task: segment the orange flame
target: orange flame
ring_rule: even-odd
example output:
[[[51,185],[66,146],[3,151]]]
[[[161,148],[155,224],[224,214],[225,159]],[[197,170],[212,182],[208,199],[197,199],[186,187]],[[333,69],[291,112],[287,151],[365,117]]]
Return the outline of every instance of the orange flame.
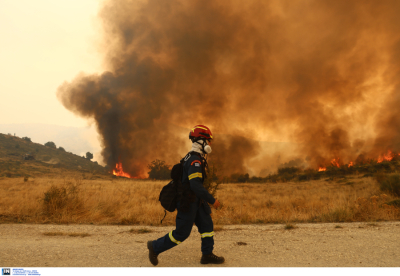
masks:
[[[378,161],[376,162],[380,163],[384,161],[391,161],[393,158],[394,157],[392,151],[388,150],[388,153],[378,157]]]
[[[331,163],[332,165],[338,167],[339,169],[340,165],[339,162],[339,158],[336,159],[338,160],[334,159],[332,160]]]
[[[384,161],[392,161],[398,154],[400,157],[400,153],[394,153],[390,150],[387,150],[389,151],[385,154],[381,155],[376,159],[378,164]],[[340,168],[340,164],[339,162],[340,158],[335,158],[331,160],[331,162],[332,166],[336,166],[336,167]],[[326,171],[326,167],[324,167],[320,166],[318,170],[319,171]],[[355,163],[351,161],[350,161],[348,165],[348,167],[351,167],[355,165]]]
[[[116,164],[116,168],[113,170],[113,174],[117,176],[127,177],[128,178],[132,178],[129,174],[124,172],[122,167],[122,163],[120,162]]]

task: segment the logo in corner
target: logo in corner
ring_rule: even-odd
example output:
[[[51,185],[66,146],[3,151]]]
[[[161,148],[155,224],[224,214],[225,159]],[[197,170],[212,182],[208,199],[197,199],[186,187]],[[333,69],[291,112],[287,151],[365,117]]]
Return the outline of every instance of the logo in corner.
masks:
[[[11,275],[10,272],[11,271],[10,268],[3,268],[2,271],[2,275]]]

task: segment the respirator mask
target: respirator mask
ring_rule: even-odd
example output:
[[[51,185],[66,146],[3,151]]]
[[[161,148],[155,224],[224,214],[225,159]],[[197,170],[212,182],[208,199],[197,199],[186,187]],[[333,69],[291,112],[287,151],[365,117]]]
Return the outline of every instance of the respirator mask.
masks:
[[[210,154],[212,151],[211,147],[206,140],[200,140],[195,142],[199,144],[202,146],[202,149],[205,154]],[[202,142],[204,143],[199,143]]]

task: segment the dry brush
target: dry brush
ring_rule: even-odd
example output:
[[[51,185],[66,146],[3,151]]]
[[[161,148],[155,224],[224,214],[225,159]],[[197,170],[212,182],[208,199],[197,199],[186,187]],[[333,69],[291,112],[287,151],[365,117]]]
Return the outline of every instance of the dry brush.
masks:
[[[83,180],[78,178],[62,179],[53,179],[39,178],[26,181],[22,178],[14,179],[0,179],[0,193],[4,196],[0,197],[0,222],[53,223],[79,223],[137,225],[159,225],[164,212],[158,200],[159,192],[166,181],[146,181],[122,179],[106,180]],[[213,210],[212,215],[215,225],[238,224],[273,223],[318,222],[340,222],[394,220],[400,219],[400,209],[396,206],[385,204],[396,199],[394,195],[382,193],[375,179],[355,177],[346,183],[340,182],[320,180],[305,182],[272,183],[256,184],[221,184],[216,194],[217,198],[224,204],[220,210]],[[175,213],[168,213],[162,225],[173,225],[175,221]]]

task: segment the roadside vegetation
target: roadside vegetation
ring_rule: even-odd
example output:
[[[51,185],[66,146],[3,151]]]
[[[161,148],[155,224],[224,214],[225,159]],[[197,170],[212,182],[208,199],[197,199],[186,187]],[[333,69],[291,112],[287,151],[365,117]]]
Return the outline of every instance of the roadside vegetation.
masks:
[[[215,225],[271,223],[282,223],[290,226],[300,222],[349,222],[360,221],[371,222],[400,219],[400,206],[391,203],[400,200],[394,189],[388,191],[386,181],[390,180],[390,188],[397,185],[392,183],[397,179],[395,173],[380,178],[356,176],[347,176],[345,181],[325,179],[279,183],[269,183],[251,184],[247,183],[227,184],[219,184],[215,195],[223,205],[220,210],[213,210],[212,214]],[[159,225],[164,212],[158,200],[159,192],[168,181],[156,181],[116,178],[108,180],[93,180],[83,179],[78,175],[74,178],[59,179],[49,178],[30,178],[26,181],[22,178],[0,178],[0,217],[0,223],[73,223],[96,224],[138,225]],[[168,213],[162,225],[175,225],[175,213]]]
[[[49,142],[47,146],[34,143],[28,137],[20,138],[14,136],[0,134],[0,215],[0,223],[72,223],[134,225],[159,225],[164,212],[158,200],[161,189],[169,180],[170,167],[164,161],[156,160],[148,166],[151,179],[137,180],[113,176],[103,167],[89,160],[94,157],[88,151],[85,157],[75,155]],[[363,221],[372,223],[387,220],[400,220],[400,161],[395,159],[378,163],[373,160],[365,160],[359,164],[338,167],[330,166],[323,171],[286,166],[279,168],[277,172],[264,177],[251,177],[247,174],[233,174],[229,176],[220,176],[219,165],[210,162],[204,186],[223,204],[221,210],[213,210],[214,225],[271,223],[282,223],[288,226],[301,222],[346,222]],[[175,213],[168,213],[162,225],[175,225]],[[34,155],[34,159],[24,159],[27,153]],[[166,180],[153,180],[159,178]]]
[[[46,232],[42,233],[43,235],[48,236],[61,236],[78,237],[86,237],[91,236],[90,234],[86,233],[72,233],[56,232]]]

